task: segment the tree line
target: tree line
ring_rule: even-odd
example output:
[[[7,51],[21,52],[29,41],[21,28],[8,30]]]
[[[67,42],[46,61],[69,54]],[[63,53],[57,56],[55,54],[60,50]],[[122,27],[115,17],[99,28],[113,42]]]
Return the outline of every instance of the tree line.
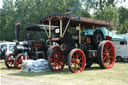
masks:
[[[5,40],[10,41],[15,40],[15,23],[20,22],[21,24],[20,39],[22,40],[26,38],[26,31],[23,29],[33,24],[39,24],[41,18],[50,14],[61,13],[65,13],[66,10],[72,10],[72,14],[79,16],[81,16],[96,19],[107,21],[120,24],[120,27],[116,28],[111,28],[118,31],[118,33],[124,33],[128,32],[128,16],[127,18],[128,13],[128,9],[124,7],[117,7],[116,4],[119,3],[125,2],[125,0],[3,0],[3,8],[0,9],[0,41]],[[93,10],[91,13],[90,10]]]

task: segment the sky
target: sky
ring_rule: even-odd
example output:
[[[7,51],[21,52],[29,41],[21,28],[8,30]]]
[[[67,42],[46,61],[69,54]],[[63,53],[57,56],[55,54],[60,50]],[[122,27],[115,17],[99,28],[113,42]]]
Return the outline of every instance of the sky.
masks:
[[[127,2],[123,3],[118,3],[117,6],[118,7],[122,6],[128,8],[128,0],[125,1]],[[2,8],[3,0],[0,0],[0,8]]]
[[[118,7],[122,6],[128,8],[128,0],[127,0],[123,3],[118,3],[117,6]]]
[[[2,1],[4,0],[0,0],[0,8],[2,8],[2,4],[3,2]]]

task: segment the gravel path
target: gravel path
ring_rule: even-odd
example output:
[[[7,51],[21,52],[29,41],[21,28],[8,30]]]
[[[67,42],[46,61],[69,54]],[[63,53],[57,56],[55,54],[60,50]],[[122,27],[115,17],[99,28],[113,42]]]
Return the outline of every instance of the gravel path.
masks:
[[[14,77],[0,76],[0,85],[54,85],[46,82],[38,82],[30,80],[18,79],[14,78]]]

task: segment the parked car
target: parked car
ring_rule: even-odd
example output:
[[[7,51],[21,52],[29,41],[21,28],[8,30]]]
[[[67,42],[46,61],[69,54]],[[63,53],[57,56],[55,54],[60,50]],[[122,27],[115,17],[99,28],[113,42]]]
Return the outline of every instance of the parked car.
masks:
[[[4,42],[0,43],[0,57],[1,59],[5,59],[5,57],[12,53],[13,49],[16,44],[15,42]]]
[[[119,36],[124,37],[122,38],[126,38],[124,39],[128,41],[128,33],[124,34],[119,34]]]
[[[0,59],[4,59],[4,54],[5,56],[4,52],[5,54],[5,49],[3,47],[4,42],[3,44],[1,41],[0,46]],[[2,46],[2,47],[1,48],[1,46]]]
[[[7,43],[7,46],[5,52],[5,56],[7,56],[13,52],[13,49],[16,44],[15,42],[11,42]]]

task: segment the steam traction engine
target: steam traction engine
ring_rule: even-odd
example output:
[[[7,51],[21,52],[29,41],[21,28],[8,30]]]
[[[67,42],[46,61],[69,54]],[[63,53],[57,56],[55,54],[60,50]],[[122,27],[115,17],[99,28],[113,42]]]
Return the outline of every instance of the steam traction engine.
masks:
[[[32,59],[39,59],[41,58],[46,59],[46,54],[48,46],[52,44],[51,43],[49,40],[44,41],[46,40],[42,40],[46,38],[41,39],[41,37],[38,41],[34,40],[30,40],[28,39],[24,41],[20,42],[19,39],[19,33],[20,25],[18,22],[16,25],[16,45],[14,49],[13,48],[13,53],[6,57],[5,61],[5,65],[9,68],[13,68],[15,67],[21,69],[21,65],[23,61],[23,60]],[[40,27],[42,26],[36,25],[34,26],[32,26],[25,29],[28,31],[34,31],[39,32],[37,31],[42,31],[44,30]]]
[[[83,71],[85,67],[88,68],[95,62],[99,64],[101,68],[108,69],[112,68],[115,62],[115,50],[113,45],[110,41],[111,39],[112,38],[108,36],[106,37],[103,36],[100,30],[96,31],[93,32],[93,35],[85,35],[85,32],[88,28],[93,30],[97,28],[98,27],[105,27],[116,26],[116,25],[109,22],[107,22],[96,20],[86,18],[82,17],[74,16],[70,14],[57,14],[53,15],[47,16],[41,19],[40,21],[42,24],[49,25],[48,37],[52,40],[50,41],[58,43],[60,45],[54,45],[50,46],[47,53],[48,53],[47,59],[48,57],[48,62],[49,66],[52,71],[60,71],[64,68],[65,64],[67,64],[71,72],[75,72],[74,73]],[[51,26],[58,26],[58,28],[56,28],[54,32],[51,31]],[[53,37],[51,33],[55,33],[55,35]]]

